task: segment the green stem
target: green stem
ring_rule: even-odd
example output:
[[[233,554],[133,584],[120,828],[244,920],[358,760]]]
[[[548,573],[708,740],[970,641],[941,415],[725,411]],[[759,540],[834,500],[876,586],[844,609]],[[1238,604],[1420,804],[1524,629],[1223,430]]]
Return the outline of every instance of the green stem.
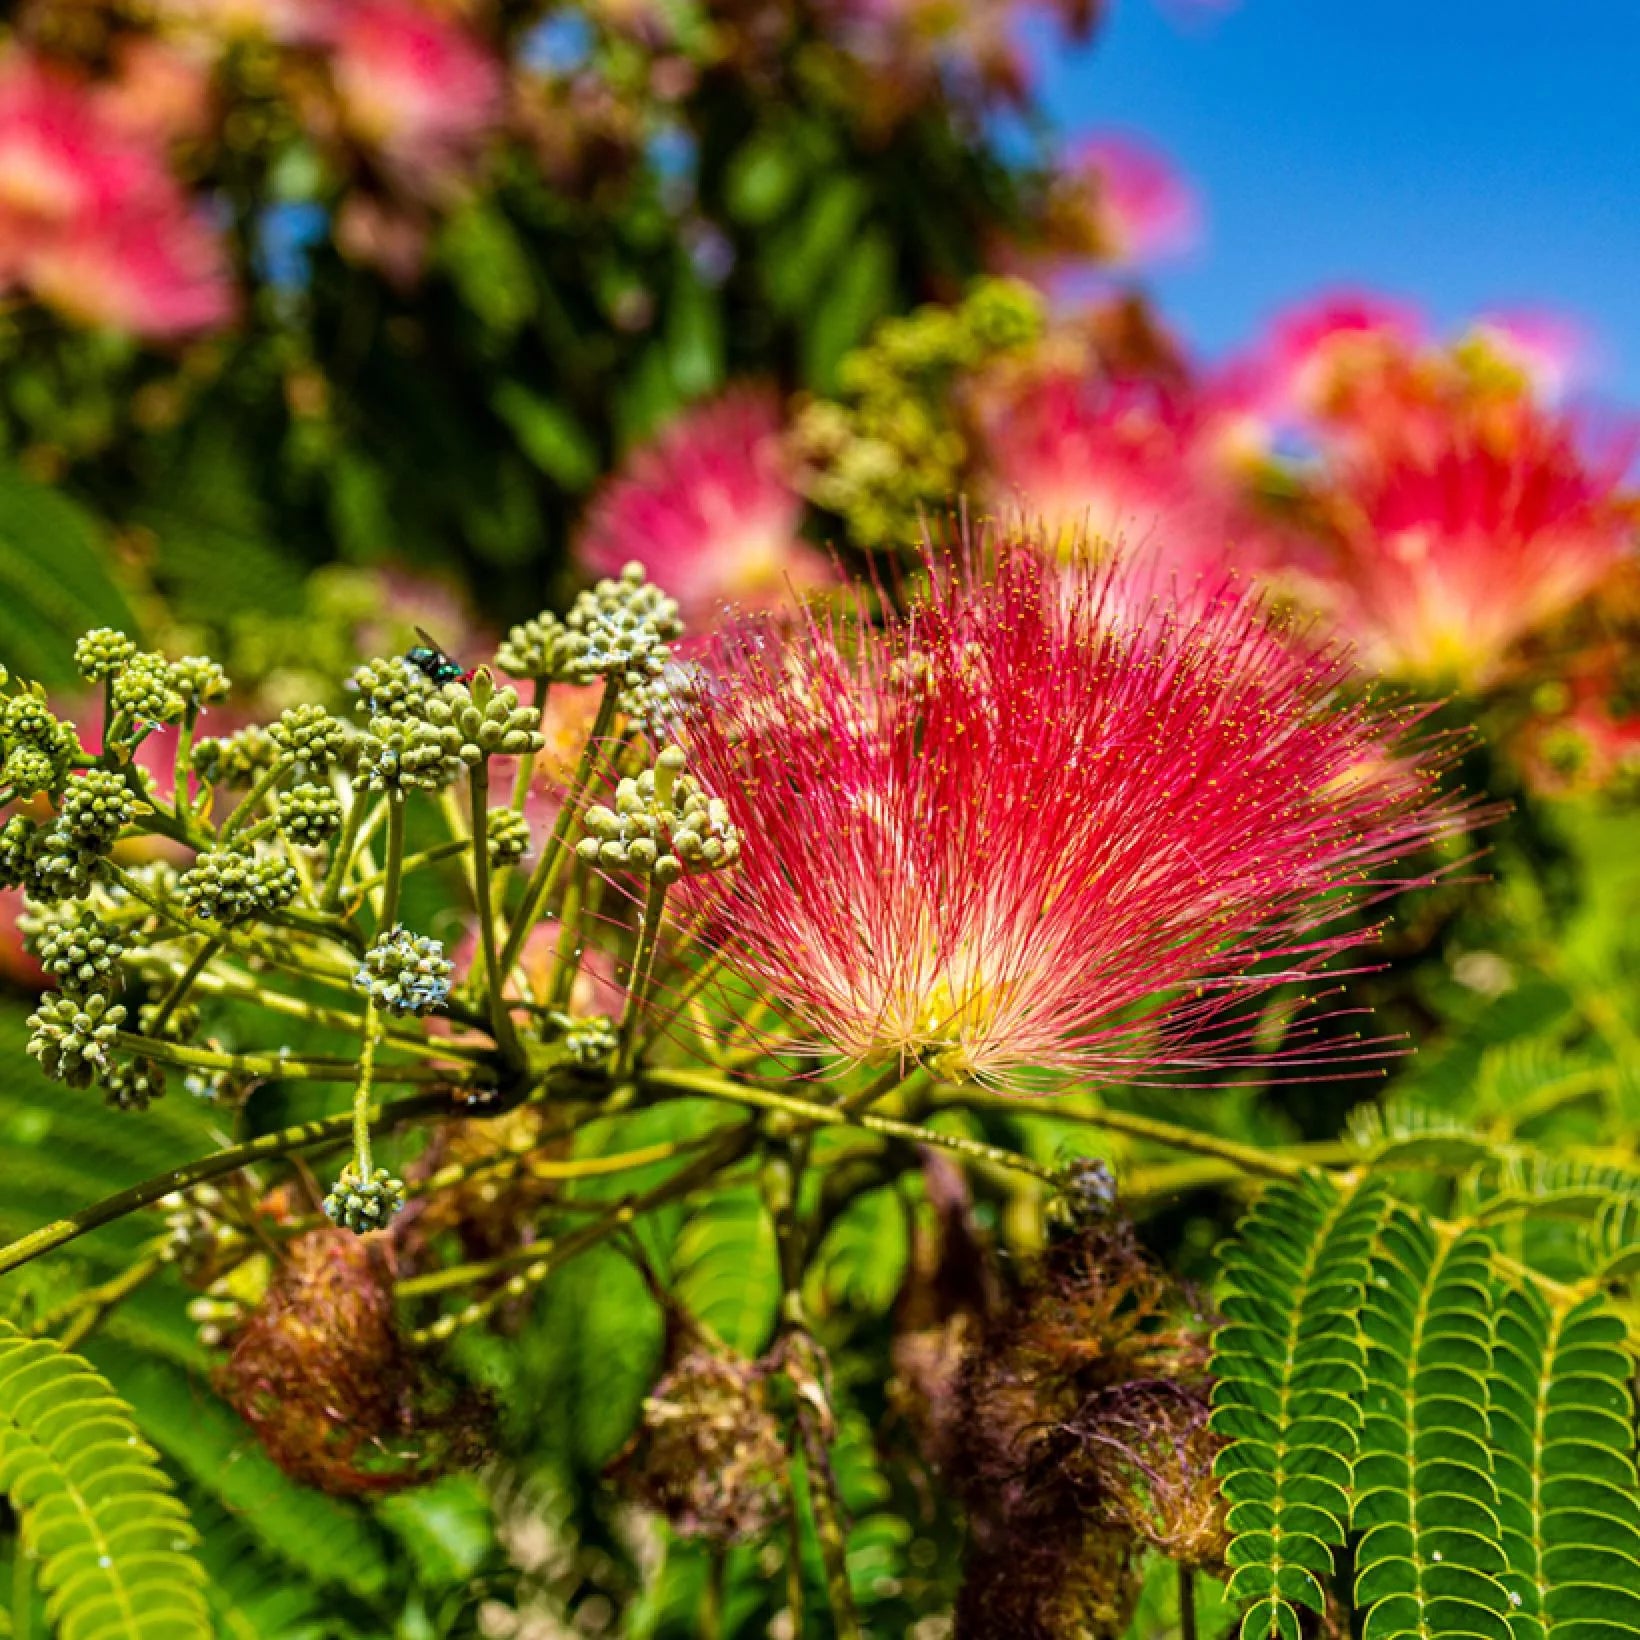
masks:
[[[362,1184],[371,1178],[373,1169],[370,1126],[371,1096],[377,1044],[379,1039],[379,1023],[374,997],[367,1001],[363,1025],[362,1042],[358,1071],[359,1075],[354,1095],[352,1133],[356,1176]]]
[[[461,837],[440,843],[405,857],[402,864],[402,876],[407,877],[419,869],[445,859],[466,853],[470,846],[469,838]],[[359,892],[363,893],[382,886],[387,880],[387,872],[383,870],[365,879],[357,885]]]
[[[627,994],[619,1027],[619,1046],[616,1059],[616,1073],[619,1078],[627,1075],[636,1060],[639,1030],[653,974],[658,938],[668,885],[658,877],[652,875],[649,880],[639,933],[628,977]]]
[[[157,1253],[143,1258],[108,1281],[78,1294],[72,1302],[72,1318],[59,1311],[57,1322],[68,1319],[69,1323],[57,1338],[64,1351],[76,1349],[117,1305],[152,1278],[164,1265],[164,1258]],[[37,1326],[33,1331],[45,1331],[43,1327]]]
[[[520,814],[524,812],[534,772],[537,754],[533,750],[519,758],[514,780],[511,804],[513,811]],[[539,678],[534,681],[532,704],[538,725],[543,716],[549,688],[548,680]]]
[[[167,1195],[240,1170],[263,1160],[334,1142],[348,1134],[355,1123],[354,1113],[350,1111],[277,1131],[174,1168],[115,1193],[67,1217],[37,1229],[0,1250],[0,1274],[4,1274],[91,1231],[148,1206]],[[452,1108],[447,1092],[430,1090],[371,1108],[370,1120],[377,1125],[433,1115],[449,1115]]]
[[[1061,1175],[1009,1150],[962,1136],[949,1134],[917,1124],[864,1111],[850,1111],[752,1085],[733,1083],[709,1073],[681,1070],[647,1071],[642,1079],[644,1086],[687,1095],[692,1094],[786,1114],[794,1119],[822,1126],[854,1126],[897,1140],[949,1150],[972,1161],[1021,1172],[1057,1186]]]
[[[191,808],[188,802],[193,738],[199,711],[198,707],[190,707],[180,725],[173,766],[173,812],[178,823],[186,825],[191,815]]]
[[[1037,1105],[965,1087],[940,1103],[1016,1116],[1037,1115],[1084,1125],[1203,1156],[1216,1157],[1235,1166],[1241,1172],[1272,1179],[1295,1179],[1307,1172],[1307,1163],[1279,1152],[1267,1151],[1175,1124],[1116,1110],[1080,1111]]]
[[[207,938],[177,976],[158,1005],[153,1019],[149,1023],[147,1033],[159,1038],[176,1009],[186,998],[193,985],[222,946],[222,937]]]
[[[510,927],[501,958],[502,972],[511,973],[528,935],[556,883],[570,850],[568,841],[604,752],[604,743],[614,722],[620,686],[614,678],[607,681],[596,717],[573,776],[570,789],[555,821],[554,829],[527,882],[519,909]]]
[[[722,1547],[714,1547],[708,1551],[708,1561],[697,1630],[700,1640],[722,1640],[723,1630],[726,1552]]]
[[[224,842],[231,838],[241,823],[253,813],[262,800],[279,782],[293,765],[294,760],[288,757],[281,757],[259,776],[245,796],[227,818],[220,829],[219,838]]]
[[[847,1566],[846,1534],[821,1413],[813,1395],[800,1391],[796,1396],[796,1419],[804,1459],[809,1505],[824,1568],[826,1593],[832,1621],[831,1633],[838,1640],[865,1640],[855,1607]],[[808,1357],[804,1370],[818,1390],[820,1379],[816,1352],[805,1332],[793,1334],[792,1346],[800,1346]]]
[[[1180,1626],[1180,1640],[1196,1640],[1197,1632],[1194,1574],[1194,1568],[1181,1563],[1178,1568],[1178,1599]]]
[[[470,772],[473,871],[475,906],[479,920],[485,984],[493,1033],[499,1048],[510,1062],[521,1062],[522,1053],[505,998],[505,981],[511,965],[504,965],[498,955],[494,905],[491,893],[487,830],[488,762],[482,759]]]
[[[365,814],[370,804],[372,794],[362,785],[353,792],[340,834],[333,844],[321,900],[322,909],[333,910],[340,905],[346,882],[347,871],[356,849]]]
[[[172,1042],[164,1042],[126,1032],[116,1032],[112,1044],[121,1051],[181,1068],[223,1072],[252,1079],[354,1082],[359,1069],[357,1061],[340,1058],[313,1057],[304,1059],[278,1054],[225,1053]],[[395,1065],[377,1073],[378,1081],[402,1083],[461,1083],[468,1080],[449,1068],[424,1065]]]
[[[393,927],[397,919],[404,866],[405,832],[405,803],[403,793],[396,790],[388,795],[388,833],[383,896],[378,928],[385,930]]]

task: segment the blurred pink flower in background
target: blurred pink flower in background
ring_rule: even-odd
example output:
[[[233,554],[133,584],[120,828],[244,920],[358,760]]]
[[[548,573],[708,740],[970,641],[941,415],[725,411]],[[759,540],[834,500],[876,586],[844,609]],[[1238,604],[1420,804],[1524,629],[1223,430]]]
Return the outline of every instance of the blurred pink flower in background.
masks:
[[[1438,686],[1485,687],[1499,680],[1515,642],[1568,610],[1633,550],[1636,504],[1621,488],[1634,450],[1633,437],[1611,438],[1595,448],[1574,422],[1519,399],[1449,404],[1439,427],[1431,414],[1419,419],[1387,418],[1347,445],[1328,466],[1318,497],[1322,527],[1313,573],[1300,572],[1310,597],[1357,648],[1360,662],[1369,669]]]
[[[468,174],[502,114],[503,76],[499,59],[470,29],[432,7],[409,0],[307,0],[292,33],[324,52],[343,134],[371,152],[392,174],[395,182],[418,194],[441,196]]]
[[[21,289],[83,322],[106,325],[151,338],[176,337],[229,320],[236,304],[223,247],[168,170],[158,143],[127,128],[91,88],[18,52],[0,62],[0,284]]]
[[[1215,422],[1189,389],[1146,380],[1112,379],[1096,371],[1056,371],[1027,379],[1014,390],[981,406],[981,455],[990,505],[1005,509],[1020,505],[1040,520],[1049,543],[1062,553],[1083,542],[1098,553],[1120,544],[1129,560],[1189,582],[1232,566],[1255,569],[1265,557],[1264,528],[1242,501],[1232,468],[1222,457]]]
[[[1094,196],[1094,219],[1105,245],[1107,259],[1127,266],[1181,254],[1198,244],[1202,227],[1200,201],[1170,160],[1150,144],[1124,134],[1106,133],[1086,138],[1071,146],[1065,161],[1068,174],[1087,178]]]
[[[651,442],[635,450],[590,504],[579,543],[579,559],[590,573],[615,576],[628,561],[641,560],[655,581],[677,599],[686,619],[709,617],[719,606],[766,607],[783,601],[791,593],[826,585],[837,577],[832,561],[798,536],[804,506],[785,467],[779,402],[771,391],[739,386],[686,412]]]

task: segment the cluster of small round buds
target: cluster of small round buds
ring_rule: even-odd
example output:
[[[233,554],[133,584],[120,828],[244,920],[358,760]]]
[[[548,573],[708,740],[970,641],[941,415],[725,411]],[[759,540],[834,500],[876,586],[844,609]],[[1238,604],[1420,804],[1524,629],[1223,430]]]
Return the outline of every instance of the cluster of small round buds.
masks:
[[[619,1037],[610,1018],[600,1015],[581,1018],[557,1011],[547,1013],[544,1022],[544,1034],[559,1047],[567,1061],[579,1069],[595,1069],[607,1063],[619,1046]]]
[[[348,687],[357,693],[359,711],[373,718],[418,717],[423,703],[432,691],[431,681],[402,657],[374,658],[358,667],[348,680]]]
[[[384,1011],[397,1016],[424,1015],[441,1007],[449,997],[454,968],[439,941],[396,926],[377,935],[354,974],[354,986],[368,994]]]
[[[66,992],[84,994],[92,990],[111,988],[118,975],[120,961],[126,948],[118,930],[88,912],[80,912],[71,920],[46,922],[35,932],[26,932],[25,945],[35,954],[45,972]]]
[[[653,769],[617,784],[614,809],[600,804],[588,809],[584,823],[588,834],[576,847],[581,859],[608,869],[628,870],[664,883],[675,881],[687,871],[700,872],[730,867],[740,856],[739,838],[721,799],[708,797],[694,780],[683,773],[686,760],[680,747],[663,750]]]
[[[81,999],[54,992],[44,996],[28,1020],[31,1032],[26,1051],[38,1060],[45,1075],[75,1088],[88,1088],[109,1063],[111,1044],[126,1016],[126,1010],[99,992]]]
[[[59,820],[35,832],[24,886],[31,898],[48,903],[73,899],[84,899],[92,890],[102,851],[76,838]]]
[[[140,1112],[166,1094],[165,1068],[157,1061],[145,1057],[112,1062],[102,1072],[100,1082],[105,1094],[105,1101],[111,1108]]]
[[[27,742],[44,748],[53,745],[57,724],[42,697],[32,693],[16,695],[6,703],[3,720],[0,724],[0,730],[10,742]]]
[[[176,722],[185,714],[187,703],[175,680],[170,664],[157,654],[141,653],[132,658],[115,677],[112,688],[113,700],[117,711],[133,720],[146,723]]]
[[[300,882],[293,868],[281,859],[218,849],[201,854],[177,882],[177,895],[184,907],[193,914],[230,926],[287,904],[297,894]]]
[[[357,774],[362,782],[371,791],[438,790],[451,784],[465,767],[454,754],[443,732],[427,722],[406,717],[380,716],[373,718],[358,744]]]
[[[87,682],[98,683],[112,676],[136,655],[136,645],[131,638],[113,628],[97,628],[86,632],[76,643],[74,655],[76,667]]]
[[[425,721],[439,732],[446,752],[472,767],[492,756],[524,756],[544,747],[537,710],[520,704],[516,691],[510,687],[472,692],[465,685],[451,683],[439,690],[424,704]]]
[[[600,580],[593,589],[580,594],[565,620],[566,641],[576,646],[574,681],[586,682],[601,676],[633,689],[661,675],[670,656],[668,644],[682,634],[676,601],[648,582],[642,565],[631,562],[618,577]]]
[[[530,826],[524,815],[511,808],[490,809],[487,818],[487,841],[489,858],[492,865],[512,864],[523,858],[528,852],[531,842]]]
[[[404,1183],[384,1168],[376,1168],[369,1179],[359,1180],[352,1164],[348,1164],[323,1202],[323,1210],[334,1223],[357,1234],[364,1234],[385,1228],[404,1206],[406,1195]]]
[[[278,760],[279,749],[268,730],[261,725],[251,725],[225,737],[205,737],[195,742],[192,752],[192,768],[200,779],[213,786],[248,787]]]
[[[630,717],[646,725],[652,734],[661,738],[668,737],[689,707],[700,699],[705,687],[703,671],[696,665],[668,660],[657,675],[623,689],[619,699],[620,709]]]
[[[293,788],[281,801],[277,822],[279,832],[293,844],[306,847],[322,845],[340,829],[343,818],[342,804],[334,791],[326,785],[304,783]]]
[[[36,823],[21,815],[11,815],[0,827],[0,888],[16,888],[24,885],[30,878],[36,840],[39,829]]]
[[[209,1267],[219,1255],[242,1242],[242,1236],[224,1221],[225,1200],[217,1187],[205,1184],[185,1193],[173,1193],[161,1198],[159,1205],[164,1211],[167,1236],[161,1252],[162,1259],[177,1265],[185,1277],[193,1278]]]
[[[269,735],[284,755],[302,763],[314,771],[322,772],[348,760],[356,742],[356,731],[320,706],[309,703],[289,708],[269,727]]]
[[[226,700],[231,692],[231,681],[225,669],[212,658],[205,656],[187,656],[169,663],[171,682],[189,707],[196,709]]]
[[[23,743],[11,748],[0,767],[0,781],[16,795],[22,797],[31,797],[50,790],[55,782],[58,766],[50,755],[35,745]]]
[[[93,768],[71,778],[65,786],[59,806],[61,824],[68,834],[87,847],[108,847],[132,817],[134,805],[130,790],[122,776],[109,769]]]
[[[498,669],[512,677],[557,682],[589,682],[591,677],[575,675],[575,655],[585,647],[584,641],[571,642],[563,622],[550,612],[544,612],[511,628],[496,653],[495,662]]]

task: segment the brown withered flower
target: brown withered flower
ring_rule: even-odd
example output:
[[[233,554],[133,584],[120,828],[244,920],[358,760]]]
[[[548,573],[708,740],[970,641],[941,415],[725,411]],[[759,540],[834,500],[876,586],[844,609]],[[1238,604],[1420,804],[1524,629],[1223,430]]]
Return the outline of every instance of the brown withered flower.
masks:
[[[685,1325],[674,1324],[670,1364],[645,1400],[638,1429],[609,1470],[635,1500],[663,1515],[678,1534],[731,1544],[757,1538],[782,1517],[787,1456],[779,1421],[768,1399],[768,1380],[777,1362],[748,1360]]]
[[[253,1430],[272,1460],[292,1478],[339,1496],[379,1493],[407,1487],[479,1454],[481,1430],[470,1399],[458,1414],[452,1397],[405,1344],[397,1327],[392,1292],[392,1251],[387,1240],[326,1228],[298,1237],[285,1247],[263,1298],[235,1333],[215,1379],[218,1390]]]

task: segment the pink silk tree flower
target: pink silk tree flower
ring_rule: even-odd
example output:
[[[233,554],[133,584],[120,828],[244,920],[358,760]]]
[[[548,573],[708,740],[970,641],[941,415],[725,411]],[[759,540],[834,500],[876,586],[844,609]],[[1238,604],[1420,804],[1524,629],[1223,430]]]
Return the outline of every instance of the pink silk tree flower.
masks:
[[[156,140],[126,132],[90,87],[16,53],[0,63],[0,283],[22,289],[80,322],[113,327],[160,340],[223,324],[234,311],[234,293],[221,241],[200,217],[168,169]]]
[[[1019,509],[1038,522],[1049,545],[1102,553],[1120,549],[1130,560],[1153,565],[1183,582],[1218,576],[1229,566],[1251,573],[1267,558],[1267,527],[1245,504],[1232,459],[1210,407],[1187,389],[1139,379],[1112,379],[1097,371],[1049,371],[979,405],[980,455],[986,500],[1004,513]]]
[[[1108,259],[1125,266],[1182,254],[1196,246],[1201,230],[1200,202],[1172,163],[1152,146],[1123,134],[1107,133],[1086,138],[1072,148],[1067,165],[1072,174],[1086,178],[1092,189],[1094,217]]]
[[[798,536],[804,505],[785,468],[779,403],[774,393],[742,385],[684,413],[651,442],[635,450],[591,502],[579,540],[582,567],[596,576],[617,576],[626,563],[641,559],[658,584],[677,600],[686,620],[707,619],[726,604],[746,609],[772,607],[796,593],[836,582],[832,561]]]
[[[433,6],[414,0],[308,0],[297,37],[324,50],[342,126],[347,136],[375,155],[402,188],[437,199],[465,180],[502,115],[504,82],[499,59],[475,34]]]
[[[1355,648],[1362,668],[1436,688],[1486,689],[1507,673],[1513,645],[1571,608],[1635,550],[1636,498],[1623,488],[1634,447],[1628,436],[1589,450],[1571,419],[1551,415],[1520,396],[1446,404],[1440,417],[1379,419],[1367,439],[1354,438],[1328,467],[1318,495],[1323,524],[1320,550],[1295,583]]]
[[[1308,974],[1372,931],[1338,921],[1346,906],[1406,886],[1381,872],[1462,824],[1462,807],[1438,795],[1441,750],[1408,742],[1412,719],[1337,695],[1345,663],[1274,628],[1263,608],[1229,586],[1182,609],[1157,596],[1142,627],[1108,606],[1135,602],[1121,565],[1059,567],[1012,538],[998,543],[982,571],[977,550],[927,560],[933,590],[905,616],[877,625],[864,613],[742,622],[719,636],[682,734],[694,773],[726,804],[741,841],[740,864],[719,881],[687,878],[677,891],[720,941],[731,965],[790,1009],[808,1051],[859,1061],[923,1062],[940,1075],[1029,1092],[1049,1079],[1156,1081],[1307,1054],[1299,1032],[1271,1055],[1253,1040],[1249,1000]],[[1326,1055],[1345,1059],[1375,1050],[1357,1043]]]

